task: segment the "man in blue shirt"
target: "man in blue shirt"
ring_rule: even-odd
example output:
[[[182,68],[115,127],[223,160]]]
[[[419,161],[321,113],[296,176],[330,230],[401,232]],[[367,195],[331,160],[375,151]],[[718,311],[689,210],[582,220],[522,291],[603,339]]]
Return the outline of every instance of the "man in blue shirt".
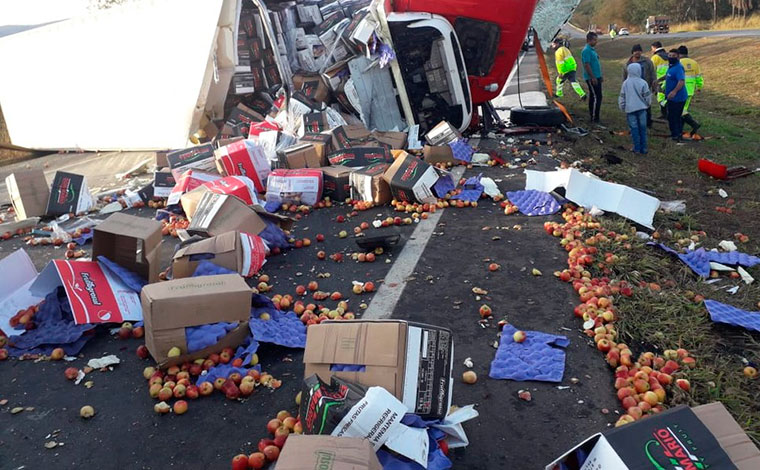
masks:
[[[685,84],[685,71],[679,60],[679,55],[677,49],[671,49],[668,54],[669,67],[665,77],[665,91],[667,102],[667,113],[671,137],[675,142],[680,142],[682,138],[683,123],[681,116],[685,104],[688,98],[688,93]]]
[[[586,37],[587,44],[582,51],[583,75],[589,89],[589,109],[591,121],[595,123],[599,123],[599,119],[602,96],[602,72],[598,54],[595,49],[598,39],[597,33],[589,32]]]

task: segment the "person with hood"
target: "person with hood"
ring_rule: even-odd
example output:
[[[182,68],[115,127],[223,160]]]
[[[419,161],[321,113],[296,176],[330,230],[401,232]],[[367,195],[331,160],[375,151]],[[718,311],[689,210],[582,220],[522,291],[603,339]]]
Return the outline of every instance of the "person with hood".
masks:
[[[667,102],[667,115],[672,139],[676,142],[680,142],[682,138],[683,125],[682,116],[684,106],[688,98],[688,93],[685,84],[686,77],[684,69],[680,62],[677,49],[671,49],[668,54],[669,66],[665,78],[665,91]]]
[[[651,60],[655,68],[655,70],[658,86],[657,100],[659,104],[662,118],[667,118],[667,100],[664,91],[664,82],[669,66],[668,55],[660,41],[656,41],[651,44],[652,55]]]
[[[630,63],[627,68],[627,77],[622,85],[618,101],[620,109],[626,113],[630,131],[633,142],[633,152],[644,155],[648,154],[647,141],[647,110],[651,105],[651,95],[650,84],[641,78],[642,74],[642,66],[638,63]]]
[[[659,85],[656,77],[655,68],[651,60],[642,54],[643,50],[641,44],[637,44],[632,47],[631,56],[625,65],[623,71],[623,80],[627,79],[627,69],[629,64],[634,63],[639,63],[642,68],[642,77],[646,82],[650,84],[650,91],[654,94],[657,90]],[[647,110],[647,127],[651,129],[653,121],[652,122],[651,105]]]
[[[564,94],[563,89],[565,81],[569,81],[574,91],[582,100],[586,100],[586,93],[578,82],[576,77],[577,67],[577,63],[568,47],[565,46],[561,38],[555,38],[551,45],[555,52],[555,64],[557,69],[556,88],[556,96],[561,98]]]

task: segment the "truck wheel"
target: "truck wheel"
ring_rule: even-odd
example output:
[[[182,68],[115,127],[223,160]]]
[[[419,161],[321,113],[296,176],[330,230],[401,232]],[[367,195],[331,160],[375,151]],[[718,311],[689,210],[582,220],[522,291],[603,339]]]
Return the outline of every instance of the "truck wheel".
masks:
[[[545,127],[554,127],[564,123],[566,119],[564,115],[560,109],[556,107],[542,106],[537,106],[533,107],[529,106],[522,108],[513,108],[510,112],[510,120],[514,126],[522,126],[531,125]]]

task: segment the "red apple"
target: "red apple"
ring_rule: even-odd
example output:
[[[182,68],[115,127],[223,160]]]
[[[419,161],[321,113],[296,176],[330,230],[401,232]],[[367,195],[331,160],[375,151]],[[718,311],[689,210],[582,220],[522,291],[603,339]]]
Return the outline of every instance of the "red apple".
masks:
[[[276,430],[281,426],[282,426],[282,421],[278,419],[275,418],[270,420],[267,425],[267,431],[271,434],[275,434]]]
[[[264,450],[267,446],[274,445],[274,440],[270,439],[261,439],[258,443],[257,447],[259,451],[263,453]]]
[[[190,399],[197,399],[200,393],[199,394],[199,389],[196,385],[191,385],[186,388],[185,396]]]
[[[248,460],[248,456],[241,454],[235,456],[232,460],[232,470],[248,470],[249,465]]]
[[[272,445],[265,447],[265,448],[263,452],[266,457],[268,461],[272,462],[277,460],[279,456],[280,452],[280,450],[277,446],[273,445]]]
[[[266,463],[266,459],[265,455],[261,452],[257,452],[250,455],[248,459],[248,465],[251,469],[256,470],[262,469]]]
[[[50,359],[55,361],[63,359],[63,358],[65,354],[64,350],[61,348],[56,348],[51,352],[50,357]]]
[[[79,370],[77,368],[73,367],[68,367],[70,368],[65,369],[64,374],[67,380],[74,380],[77,378]],[[0,351],[5,351],[6,356],[8,351],[4,349]]]
[[[136,327],[132,329],[132,337],[138,339],[143,337],[144,335],[144,327],[140,326],[141,327]]]
[[[142,359],[146,359],[148,358],[150,354],[146,346],[144,345],[140,345],[136,350],[136,355]]]
[[[214,390],[214,385],[210,382],[202,382],[199,387],[199,392],[201,396],[208,396],[212,394]]]
[[[188,408],[188,404],[187,401],[183,400],[178,400],[178,401],[174,403],[173,410],[176,415],[180,415],[186,413]]]

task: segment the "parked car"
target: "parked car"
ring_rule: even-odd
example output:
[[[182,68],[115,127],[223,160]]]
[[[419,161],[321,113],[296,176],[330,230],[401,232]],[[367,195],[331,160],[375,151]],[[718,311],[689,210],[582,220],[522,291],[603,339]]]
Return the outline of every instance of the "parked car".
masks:
[[[629,30],[626,28],[621,28],[618,33],[619,36],[629,36],[630,34]]]

